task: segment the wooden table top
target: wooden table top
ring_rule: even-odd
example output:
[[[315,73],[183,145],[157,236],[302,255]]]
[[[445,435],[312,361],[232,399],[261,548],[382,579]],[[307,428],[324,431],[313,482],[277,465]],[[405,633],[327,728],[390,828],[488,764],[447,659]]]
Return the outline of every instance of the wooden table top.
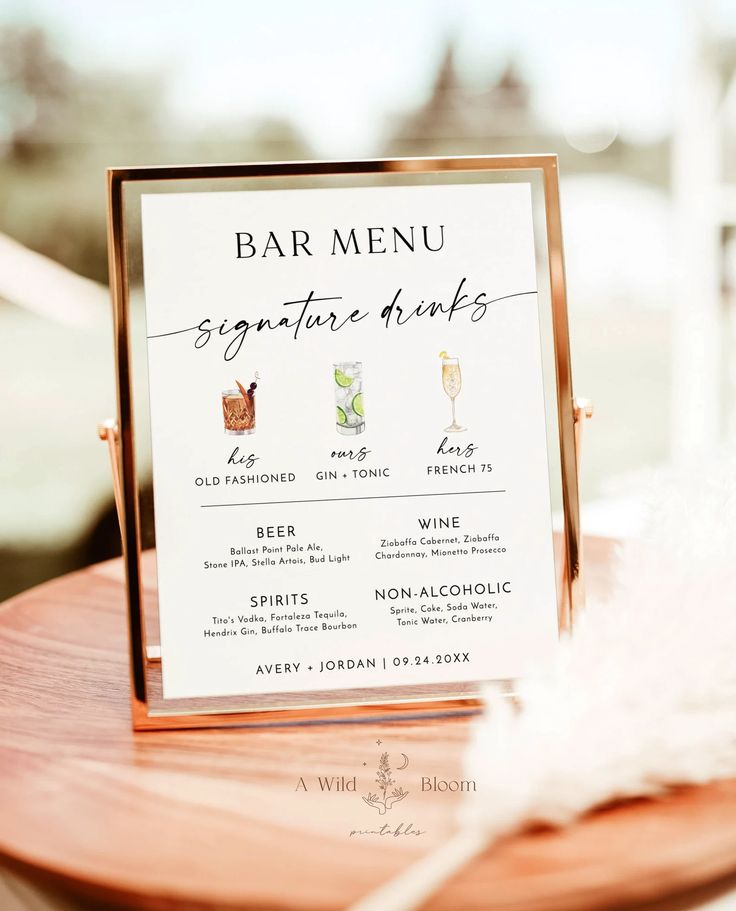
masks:
[[[103,902],[148,909],[344,909],[449,837],[462,794],[448,791],[422,792],[422,779],[462,780],[462,757],[472,718],[317,725],[295,728],[201,730],[134,733],[130,729],[122,567],[116,560],[42,585],[0,606],[0,857],[10,869],[98,907]],[[736,872],[736,781],[685,791],[664,801],[641,801],[599,812],[561,833],[539,832],[511,838],[474,861],[434,897],[426,908],[507,911],[594,911],[629,907],[694,889],[721,889]],[[381,752],[388,752],[394,776],[410,795],[383,816],[361,799],[372,786]],[[587,540],[588,589],[604,586],[612,546],[602,538]],[[319,779],[333,782],[330,790],[320,790]],[[349,788],[334,790],[342,777]]]

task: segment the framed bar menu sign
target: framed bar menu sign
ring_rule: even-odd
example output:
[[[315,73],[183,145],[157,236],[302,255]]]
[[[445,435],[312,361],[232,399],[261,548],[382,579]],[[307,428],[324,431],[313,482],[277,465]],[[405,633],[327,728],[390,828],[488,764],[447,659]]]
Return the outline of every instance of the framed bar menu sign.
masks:
[[[445,710],[472,702],[487,681],[512,681],[551,662],[558,641],[560,604],[574,597],[577,556],[577,501],[565,298],[555,156],[528,158],[417,159],[110,170],[110,244],[118,361],[119,420],[135,727],[146,728]],[[551,515],[558,508],[565,516],[563,547],[554,552]],[[142,556],[144,536],[155,535],[155,552]]]

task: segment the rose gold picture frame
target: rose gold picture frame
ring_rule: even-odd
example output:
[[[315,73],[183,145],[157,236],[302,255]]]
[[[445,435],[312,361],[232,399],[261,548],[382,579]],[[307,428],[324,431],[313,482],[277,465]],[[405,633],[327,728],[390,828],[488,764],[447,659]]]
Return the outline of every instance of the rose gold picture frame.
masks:
[[[584,601],[579,514],[577,438],[589,409],[573,399],[560,210],[557,156],[550,155],[383,159],[117,168],[107,171],[109,269],[113,312],[118,418],[101,426],[99,435],[108,442],[121,530],[126,580],[133,726],[135,730],[296,723],[467,713],[477,711],[479,686],[396,687],[323,694],[317,699],[291,693],[277,705],[266,697],[239,697],[235,699],[163,700],[160,681],[162,656],[158,647],[154,552],[144,552],[141,530],[141,504],[134,402],[133,330],[131,312],[131,273],[140,257],[134,237],[140,230],[140,216],[133,199],[140,191],[166,192],[181,182],[188,193],[195,187],[223,190],[240,182],[263,189],[272,186],[344,186],[444,182],[528,180],[537,186],[543,239],[535,238],[538,248],[538,274],[545,282],[545,317],[549,322],[550,368],[554,385],[554,475],[559,484],[564,525],[556,544],[559,631],[569,630]],[[548,413],[548,449],[551,425]],[[512,692],[512,682],[502,682]]]

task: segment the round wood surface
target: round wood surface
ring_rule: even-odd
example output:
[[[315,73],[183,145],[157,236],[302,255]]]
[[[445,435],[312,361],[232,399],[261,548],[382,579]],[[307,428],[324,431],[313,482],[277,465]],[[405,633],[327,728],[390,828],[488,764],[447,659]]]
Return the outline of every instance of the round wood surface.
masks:
[[[0,855],[8,866],[50,886],[91,900],[152,909],[344,909],[449,837],[462,794],[446,790],[422,791],[422,780],[448,782],[462,780],[462,755],[473,720],[465,718],[281,727],[132,733],[130,725],[124,592],[120,562],[114,561],[48,583],[3,604],[0,611]],[[433,909],[491,909],[495,911],[582,911],[631,907],[725,879],[736,872],[736,781],[686,791],[661,802],[643,801],[603,811],[560,833],[541,832],[515,837],[487,851],[445,886],[426,907]],[[395,780],[410,794],[383,815],[362,799],[373,789],[379,757],[387,751]],[[604,586],[611,543],[587,540],[588,589]]]

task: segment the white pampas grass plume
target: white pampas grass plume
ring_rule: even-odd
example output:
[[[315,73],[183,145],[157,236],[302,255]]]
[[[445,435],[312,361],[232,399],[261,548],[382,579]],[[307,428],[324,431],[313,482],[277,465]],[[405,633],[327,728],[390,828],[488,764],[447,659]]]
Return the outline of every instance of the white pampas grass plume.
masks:
[[[546,678],[528,677],[517,686],[520,710],[494,689],[487,693],[487,711],[476,727],[466,760],[466,776],[477,781],[477,792],[463,807],[460,832],[453,840],[452,863],[444,866],[443,879],[496,838],[541,822],[560,827],[597,807],[618,799],[659,795],[674,787],[736,776],[736,460],[727,455],[694,469],[660,476],[653,485],[649,515],[643,535],[621,549],[610,594],[605,600],[592,602],[576,621],[574,634],[562,642],[554,672]],[[383,911],[414,908],[429,892],[419,893],[416,877],[409,871],[381,892]],[[372,898],[358,906],[363,911],[373,908]],[[430,888],[441,885],[436,876]]]
[[[736,463],[726,457],[695,472],[671,473],[656,480],[647,524],[641,537],[622,547],[610,596],[604,601],[591,603],[576,623],[574,635],[562,643],[552,679],[529,678],[517,687],[522,709],[517,712],[496,694],[490,694],[487,714],[478,725],[467,758],[467,773],[478,781],[476,800],[465,806],[464,821],[495,835],[537,821],[561,826],[588,810],[616,799],[655,795],[677,785],[702,783],[736,774]]]

